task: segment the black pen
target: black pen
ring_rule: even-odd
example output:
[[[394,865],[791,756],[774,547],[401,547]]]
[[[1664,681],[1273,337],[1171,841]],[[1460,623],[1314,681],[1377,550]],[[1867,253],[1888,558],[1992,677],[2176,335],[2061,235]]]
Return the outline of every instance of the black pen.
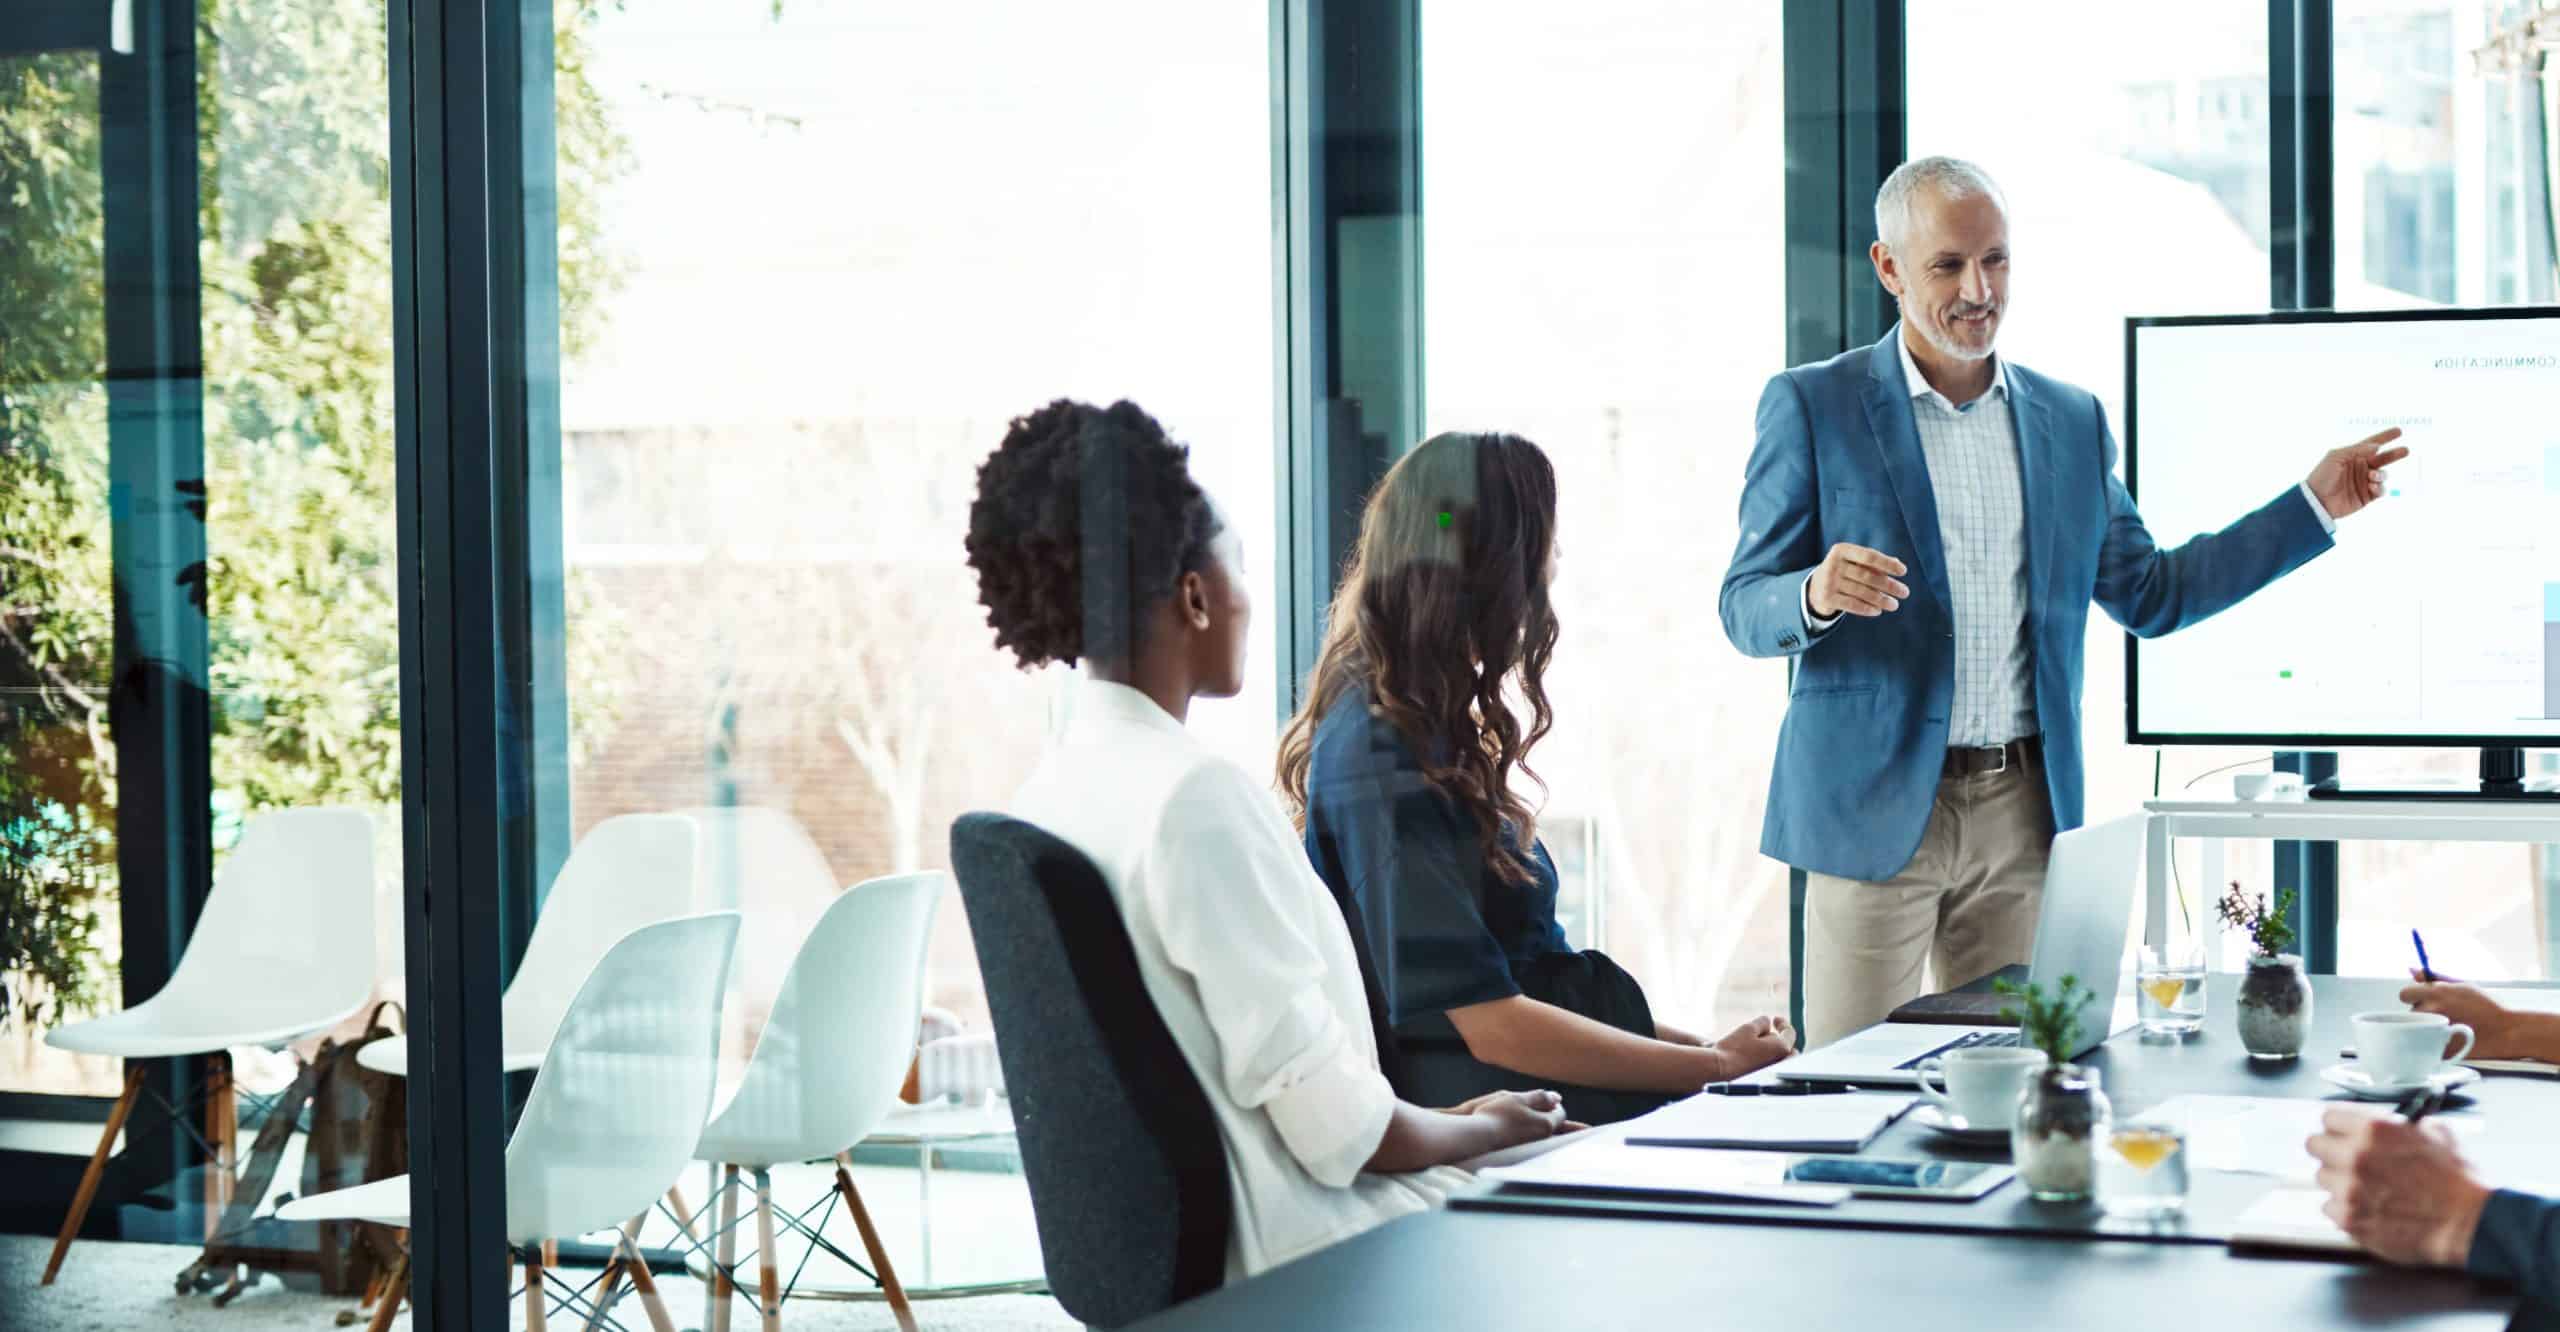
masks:
[[[1799,1084],[1795,1081],[1772,1081],[1772,1084],[1710,1084],[1707,1090],[1724,1089],[1727,1096],[1837,1096],[1845,1091],[1856,1091],[1856,1087],[1845,1084]]]
[[[2420,1090],[2403,1099],[2396,1108],[2402,1117],[2413,1126],[2427,1116],[2441,1109],[2445,1100],[2445,1093],[2431,1087]]]

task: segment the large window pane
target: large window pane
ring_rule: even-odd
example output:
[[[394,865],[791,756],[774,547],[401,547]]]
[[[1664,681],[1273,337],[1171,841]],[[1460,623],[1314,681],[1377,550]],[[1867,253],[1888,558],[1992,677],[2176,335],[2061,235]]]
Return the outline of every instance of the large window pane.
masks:
[[[727,1079],[741,1075],[807,927],[849,884],[944,865],[955,815],[1005,806],[1044,748],[1063,673],[1023,674],[994,646],[962,548],[976,468],[1016,417],[1058,397],[1137,401],[1193,447],[1193,468],[1242,536],[1259,615],[1244,698],[1197,707],[1191,724],[1251,771],[1268,774],[1276,728],[1272,252],[1268,9],[1257,5],[772,5],[603,7],[580,53],[586,101],[559,83],[560,273],[596,276],[586,309],[564,291],[558,510],[565,581],[572,824],[580,844],[617,815],[691,810],[705,831],[706,899],[747,913],[721,1057]],[[929,950],[928,1001],[968,1036],[989,1030],[973,952],[956,895],[942,904]],[[1018,1175],[1010,1210],[936,1256],[935,1284],[1036,1274]],[[867,1192],[910,1281],[913,1179]],[[827,1183],[778,1172],[777,1190],[797,1208]],[[581,121],[607,126],[588,158],[568,138]],[[813,1280],[856,1281],[821,1255]],[[573,181],[595,186],[582,208],[570,206]]]
[[[2340,0],[2335,17],[2336,123],[2336,219],[2339,305],[2346,308],[2544,303],[2554,299],[2551,130],[2557,82],[2522,68],[2473,56],[2532,7],[2501,0]],[[2356,842],[2340,846],[2340,971],[2352,974],[2393,974],[2408,964],[2406,930],[2424,926],[2431,956],[2447,974],[2483,979],[2549,976],[2555,959],[2551,849],[2499,844]],[[2473,780],[2477,751],[2378,748],[2348,751],[2339,758],[2343,779],[2375,786],[2402,780]],[[2409,443],[2421,452],[2439,443],[2416,431]]]
[[[118,909],[114,855],[114,751],[106,714],[112,675],[113,614],[102,266],[103,187],[99,171],[98,56],[84,51],[0,58],[0,208],[12,237],[0,257],[0,434],[0,902],[7,925],[0,947],[8,1010],[0,1015],[0,1090],[114,1094],[122,1078],[115,1060],[48,1049],[41,1036],[53,1022],[115,1006]]]
[[[1533,760],[1551,787],[1544,830],[1566,879],[1563,915],[1581,944],[1599,943],[1639,978],[1665,1021],[1697,1026],[1787,1008],[1787,870],[1757,855],[1763,799],[1786,689],[1782,671],[1733,652],[1711,607],[1735,540],[1733,490],[1751,446],[1753,409],[1766,378],[1784,366],[1783,120],[1779,5],[1714,6],[1635,0],[1580,5],[1430,0],[1423,9],[1428,428],[1510,430],[1538,442],[1558,467],[1562,555],[1555,604],[1564,629],[1549,682],[1557,726]]]
[[[14,1292],[32,1325],[67,1325],[150,1276],[159,1296],[217,1230],[265,1271],[319,1272],[311,1228],[251,1227],[277,1195],[357,1183],[367,1166],[361,1141],[341,1164],[287,1133],[264,1161],[254,1147],[272,1104],[374,1000],[397,992],[401,818],[387,17],[382,0],[317,0],[279,7],[201,0],[96,11],[61,5],[0,19],[10,45],[66,48],[0,58],[0,519],[0,1090],[13,1117],[1,1139],[20,1203],[58,1216],[107,1116],[105,1100],[150,1077],[87,1213],[93,1238],[70,1248],[53,1290]],[[358,1098],[275,1113],[345,1133],[366,1110]],[[224,1153],[208,1162],[154,1104],[164,1092]],[[309,1315],[250,1296],[224,1314],[251,1328]],[[392,1127],[380,1168],[394,1173],[405,1143]]]
[[[2337,261],[2342,309],[2428,304],[2493,305],[2551,301],[2555,295],[2551,200],[2553,82],[2532,71],[2473,55],[2531,8],[2508,0],[2342,0],[2335,15]]]
[[[2018,0],[1912,0],[1907,8],[1910,152],[1965,157],[1988,170],[2007,194],[2014,259],[2010,310],[2000,337],[2003,355],[2096,394],[2122,442],[2125,316],[2262,311],[2270,298],[2267,29],[2264,7],[2188,0],[2149,6],[2138,23],[2101,23],[2083,7]],[[2096,820],[2131,811],[2152,794],[2227,795],[2223,765],[2250,761],[2250,751],[2189,748],[2156,751],[2125,744],[2124,632],[2101,612],[2091,615],[2082,701],[2089,817]],[[2236,876],[2263,890],[2270,869],[2264,845],[2234,849]],[[2215,896],[2195,883],[2193,854],[2182,850],[2182,891],[2190,910]],[[2172,544],[2192,534],[2162,531],[2154,535]],[[2172,932],[2187,937],[2174,909]]]

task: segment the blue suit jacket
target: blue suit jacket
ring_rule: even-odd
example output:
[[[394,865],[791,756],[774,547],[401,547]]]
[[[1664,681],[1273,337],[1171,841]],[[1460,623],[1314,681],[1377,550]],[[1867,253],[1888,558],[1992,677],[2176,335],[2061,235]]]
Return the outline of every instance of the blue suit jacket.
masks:
[[[1746,655],[1800,657],[1777,750],[1761,845],[1765,855],[1804,869],[1859,880],[1887,880],[1905,868],[1923,838],[1948,741],[1954,665],[1953,617],[1936,507],[1898,351],[1899,326],[1876,345],[1778,374],[1762,395],[1742,496],[1738,550],[1720,591],[1720,614],[1729,637]],[[2081,824],[2084,795],[2080,708],[2088,608],[2094,602],[2132,633],[2149,638],[2180,628],[2234,604],[2328,548],[2332,540],[2296,486],[2221,531],[2161,551],[2115,474],[2116,446],[2098,403],[2089,393],[2010,363],[2006,366],[2022,461],[2033,691],[2056,830]],[[1873,619],[1847,617],[1819,639],[1805,631],[1802,586],[1833,543],[1868,546],[1904,560],[1911,595],[1897,612]]]

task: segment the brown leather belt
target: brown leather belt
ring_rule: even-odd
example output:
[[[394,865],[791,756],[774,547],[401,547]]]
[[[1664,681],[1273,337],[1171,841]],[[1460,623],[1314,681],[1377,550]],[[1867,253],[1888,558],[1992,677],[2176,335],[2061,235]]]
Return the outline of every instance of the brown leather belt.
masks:
[[[1952,747],[1947,750],[1942,769],[1943,777],[1959,777],[2002,772],[2014,767],[2022,767],[2040,758],[2040,737],[2030,736],[1999,746],[1971,747]]]

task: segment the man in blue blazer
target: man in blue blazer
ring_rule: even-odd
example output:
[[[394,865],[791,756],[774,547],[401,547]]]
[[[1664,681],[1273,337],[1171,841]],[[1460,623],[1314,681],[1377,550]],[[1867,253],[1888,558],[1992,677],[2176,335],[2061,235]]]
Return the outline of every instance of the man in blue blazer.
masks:
[[[1810,1045],[1826,1044],[1874,1023],[1924,990],[1924,960],[1942,989],[2028,958],[2051,837],[2084,819],[2080,708],[2087,613],[2093,602],[2137,636],[2166,634],[2229,607],[2329,548],[2334,524],[2383,494],[2383,466],[2406,455],[2392,429],[2326,454],[2306,479],[2220,531],[2160,550],[2115,474],[2116,444],[2092,394],[1998,358],[1993,349],[2008,299],[2009,241],[2001,192],[1979,167],[1930,157],[1900,166],[1879,190],[1873,264],[1903,320],[1880,344],[1778,374],[1763,393],[1741,502],[1739,547],[1719,597],[1725,631],[1743,653],[1799,659],[1767,803],[1762,852],[1807,871],[1805,1032]]]

